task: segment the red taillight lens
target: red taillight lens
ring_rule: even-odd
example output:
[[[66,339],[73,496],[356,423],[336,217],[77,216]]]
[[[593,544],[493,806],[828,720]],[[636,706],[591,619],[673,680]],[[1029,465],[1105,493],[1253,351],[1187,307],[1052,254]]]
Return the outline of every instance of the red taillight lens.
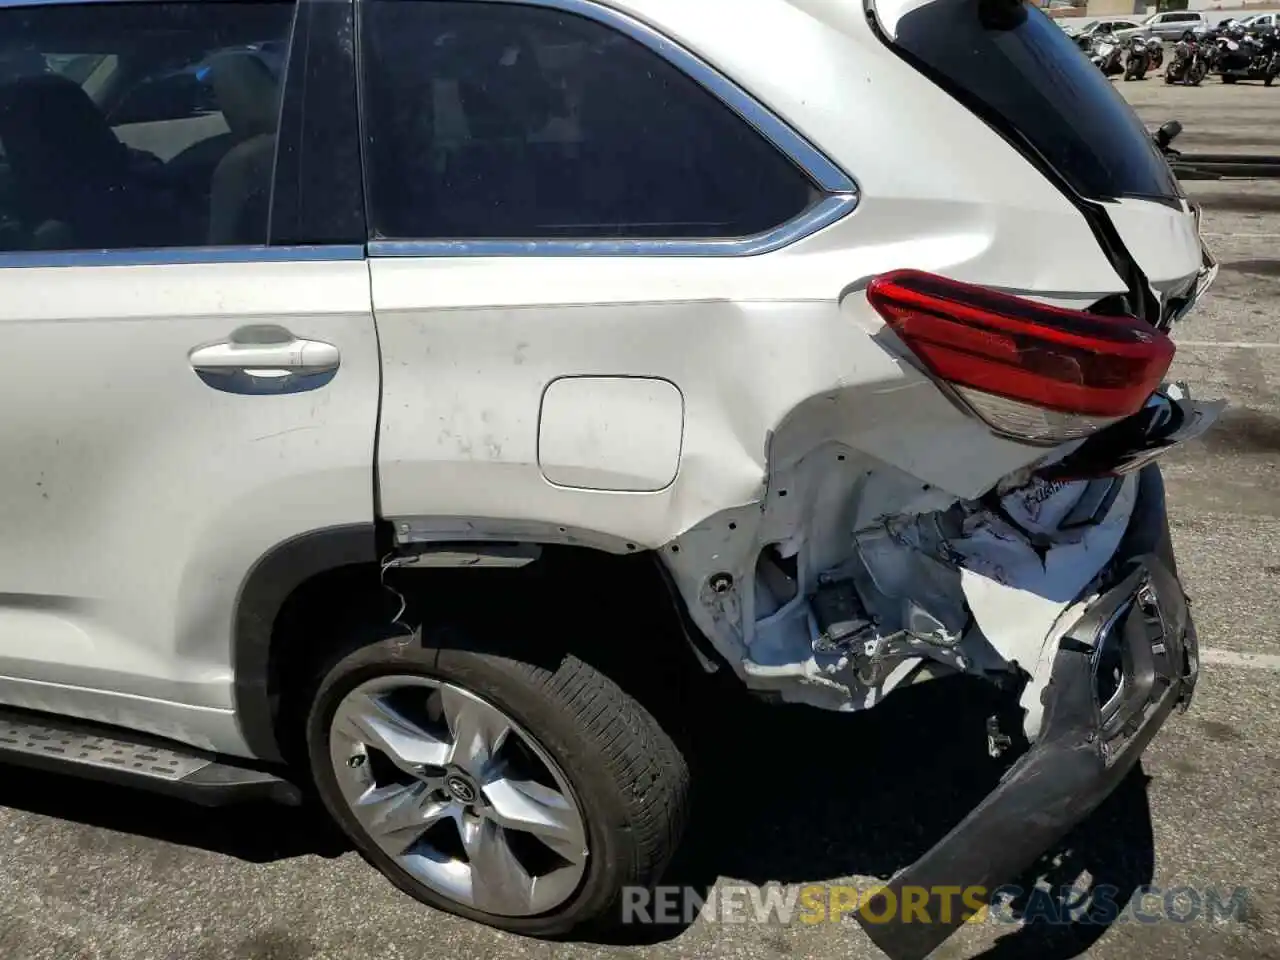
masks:
[[[1136,412],[1160,384],[1176,351],[1170,338],[1136,318],[1103,316],[1068,310],[917,271],[903,270],[877,277],[867,288],[868,301],[932,375],[953,386],[978,414],[1001,430],[1044,441],[1081,437],[1105,424]]]

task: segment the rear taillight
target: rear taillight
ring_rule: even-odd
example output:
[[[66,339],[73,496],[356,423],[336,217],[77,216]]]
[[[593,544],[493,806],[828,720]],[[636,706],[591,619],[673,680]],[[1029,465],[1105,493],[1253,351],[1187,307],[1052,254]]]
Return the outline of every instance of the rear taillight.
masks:
[[[1174,357],[1174,343],[1165,335],[1137,318],[1096,315],[1044,305],[1034,301],[917,271],[903,270],[877,277],[867,288],[868,300],[920,363],[994,429],[1019,438],[1044,443],[1076,439],[1138,411],[1163,379]]]

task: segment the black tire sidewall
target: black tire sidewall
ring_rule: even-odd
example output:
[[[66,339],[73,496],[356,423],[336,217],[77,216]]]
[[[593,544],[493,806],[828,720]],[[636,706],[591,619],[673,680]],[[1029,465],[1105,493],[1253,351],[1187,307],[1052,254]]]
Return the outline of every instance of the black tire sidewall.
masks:
[[[614,909],[621,886],[638,882],[636,853],[630,842],[631,830],[618,785],[594,743],[575,725],[568,710],[529,683],[527,672],[506,658],[459,648],[426,646],[399,641],[384,641],[354,652],[333,665],[317,689],[307,724],[307,747],[315,787],[326,808],[363,856],[405,893],[437,909],[515,933],[538,937],[554,937],[579,927],[610,923],[617,915]],[[329,755],[329,727],[340,700],[362,683],[390,673],[423,676],[456,684],[493,704],[507,714],[553,758],[572,787],[586,823],[590,851],[587,870],[575,895],[550,913],[528,917],[505,917],[485,913],[437,894],[418,881],[368,839],[347,806],[339,788]]]

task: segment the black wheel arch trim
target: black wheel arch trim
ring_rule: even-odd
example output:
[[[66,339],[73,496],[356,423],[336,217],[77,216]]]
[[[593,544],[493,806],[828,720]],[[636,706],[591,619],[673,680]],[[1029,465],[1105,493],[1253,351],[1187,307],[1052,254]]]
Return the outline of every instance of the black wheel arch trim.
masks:
[[[276,713],[270,681],[271,646],[277,617],[292,592],[316,575],[345,566],[376,563],[378,556],[377,526],[371,521],[322,529],[300,534],[273,547],[256,562],[241,585],[235,605],[232,644],[233,690],[236,717],[243,739],[256,758],[271,762],[284,761],[276,733]]]

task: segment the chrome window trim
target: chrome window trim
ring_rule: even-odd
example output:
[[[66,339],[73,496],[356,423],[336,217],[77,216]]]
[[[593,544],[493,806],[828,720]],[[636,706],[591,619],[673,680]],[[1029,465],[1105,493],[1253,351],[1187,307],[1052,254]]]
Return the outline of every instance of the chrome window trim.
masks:
[[[394,240],[371,241],[368,246],[369,256],[376,258],[407,257],[512,257],[527,256],[550,257],[596,256],[677,257],[735,257],[759,255],[783,248],[843,218],[855,208],[857,197],[851,194],[827,195],[800,215],[763,234],[742,238],[714,239],[557,239],[543,240],[498,239],[406,241]]]
[[[361,260],[365,257],[364,247],[357,245],[329,245],[312,247],[264,246],[195,247],[140,249],[9,252],[0,252],[0,270],[8,268],[152,266],[206,264],[240,264],[264,262],[327,262]],[[79,2],[109,2],[109,0],[79,0]]]
[[[759,255],[786,247],[844,218],[856,208],[860,196],[857,183],[825,154],[743,88],[693,52],[633,16],[594,0],[470,0],[547,8],[581,16],[617,30],[654,52],[721,101],[800,169],[824,195],[819,200],[797,216],[764,233],[742,238],[550,239],[375,239],[368,244],[369,257],[486,257],[549,256],[734,257]]]

